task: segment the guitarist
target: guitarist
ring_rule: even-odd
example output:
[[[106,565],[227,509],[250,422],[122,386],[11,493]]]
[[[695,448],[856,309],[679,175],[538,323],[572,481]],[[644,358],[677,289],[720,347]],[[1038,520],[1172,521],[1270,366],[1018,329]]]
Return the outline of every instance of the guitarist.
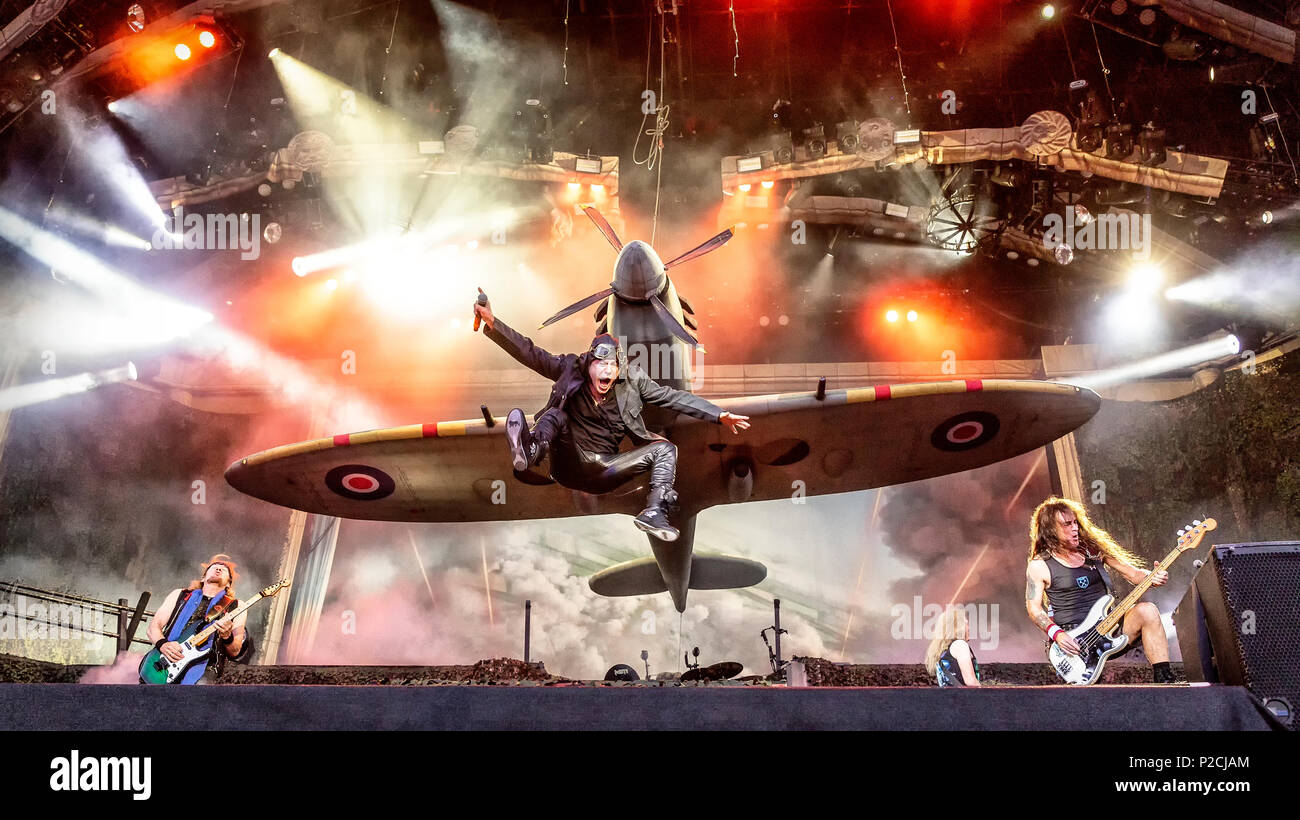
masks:
[[[228,555],[220,554],[201,564],[202,578],[193,580],[185,590],[175,589],[168,594],[149,623],[148,637],[169,661],[179,660],[182,656],[179,640],[189,626],[201,622],[209,623],[238,607],[233,585],[238,578],[235,562]],[[245,627],[246,613],[242,613],[232,621],[225,619],[216,622],[217,635],[210,642],[211,655],[208,664],[197,663],[186,672],[178,683],[197,684],[207,670],[213,670],[213,676],[219,676],[226,658],[245,664],[253,652],[253,643]]]
[[[1134,585],[1147,577],[1138,558],[1116,543],[1108,533],[1090,521],[1082,504],[1053,496],[1039,505],[1033,513],[1030,530],[1031,546],[1027,571],[1026,605],[1029,616],[1064,652],[1080,655],[1080,647],[1067,632],[1083,622],[1093,604],[1106,593],[1110,581],[1104,569],[1112,569]],[[1153,680],[1157,683],[1174,683],[1175,678],[1170,668],[1167,639],[1159,611],[1154,604],[1143,600],[1124,616],[1122,630],[1130,642],[1121,655],[1140,641],[1153,669]],[[1161,586],[1168,582],[1168,573],[1156,565],[1152,586]],[[1049,606],[1048,612],[1041,606],[1045,595]]]

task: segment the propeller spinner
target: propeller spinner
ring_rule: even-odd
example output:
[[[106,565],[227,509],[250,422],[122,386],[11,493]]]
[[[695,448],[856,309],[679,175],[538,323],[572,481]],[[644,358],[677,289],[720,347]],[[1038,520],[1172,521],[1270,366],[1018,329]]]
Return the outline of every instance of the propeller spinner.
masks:
[[[609,288],[593,294],[563,309],[542,323],[541,329],[612,295],[629,302],[650,304],[660,318],[676,337],[692,345],[698,345],[698,341],[681,323],[660,298],[668,289],[667,269],[705,254],[723,245],[734,235],[732,229],[726,229],[695,248],[665,264],[650,244],[640,240],[633,240],[624,245],[608,222],[594,207],[585,207],[584,211],[618,253],[614,268],[614,277]]]

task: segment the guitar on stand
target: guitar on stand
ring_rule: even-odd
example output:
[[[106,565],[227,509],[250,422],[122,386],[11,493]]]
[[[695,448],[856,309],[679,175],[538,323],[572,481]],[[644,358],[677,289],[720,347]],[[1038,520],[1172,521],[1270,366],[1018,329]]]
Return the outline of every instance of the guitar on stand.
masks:
[[[200,663],[205,667],[211,655],[212,647],[208,642],[217,631],[217,622],[232,621],[260,601],[274,596],[291,582],[287,578],[261,590],[258,594],[242,604],[234,611],[213,621],[204,628],[202,620],[190,626],[178,639],[183,654],[181,659],[171,662],[156,648],[151,649],[145,656],[139,667],[139,682],[147,684],[170,684],[179,682],[191,668]]]
[[[1065,683],[1073,685],[1090,685],[1099,680],[1106,661],[1129,645],[1120,628],[1124,617],[1137,603],[1150,586],[1154,575],[1152,571],[1113,610],[1114,596],[1108,594],[1095,601],[1083,623],[1066,633],[1075,640],[1082,653],[1077,656],[1066,652],[1053,642],[1047,649],[1047,660],[1057,674]],[[1180,531],[1175,548],[1159,562],[1158,568],[1167,570],[1182,553],[1199,545],[1205,533],[1217,528],[1217,522],[1212,518],[1203,522],[1198,520]]]

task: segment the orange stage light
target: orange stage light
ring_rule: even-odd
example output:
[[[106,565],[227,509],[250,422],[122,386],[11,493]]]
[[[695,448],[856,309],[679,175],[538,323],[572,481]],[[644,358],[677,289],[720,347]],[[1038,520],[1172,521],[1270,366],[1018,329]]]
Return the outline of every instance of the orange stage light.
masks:
[[[774,180],[764,180],[760,183],[764,189],[772,189],[774,186]]]
[[[202,46],[206,48],[212,48],[215,44],[215,37],[212,32],[205,30],[200,32],[199,37],[199,41]]]
[[[907,320],[910,322],[916,322],[919,317],[917,311],[913,310],[909,310],[906,315]]]
[[[191,55],[191,49],[186,45],[182,43],[176,45],[174,49],[174,53],[177,59],[184,61],[189,59]]]
[[[739,185],[739,190],[742,192],[749,192],[753,186],[749,183],[743,183]]]
[[[888,322],[893,323],[897,322],[899,317],[898,311],[890,309],[886,314],[885,317]]]

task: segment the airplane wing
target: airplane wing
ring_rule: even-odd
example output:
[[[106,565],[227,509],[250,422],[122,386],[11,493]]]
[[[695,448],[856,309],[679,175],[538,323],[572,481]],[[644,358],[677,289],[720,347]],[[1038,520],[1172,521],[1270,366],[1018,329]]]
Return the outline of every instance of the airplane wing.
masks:
[[[696,509],[739,500],[763,500],[854,491],[909,482],[981,467],[1039,448],[1080,427],[1097,412],[1101,400],[1093,391],[1065,384],[1027,380],[957,380],[828,391],[820,401],[813,392],[732,398],[714,402],[730,412],[751,417],[751,428],[736,435],[723,426],[681,419],[669,435],[679,449],[677,490]]]
[[[1030,451],[1078,428],[1096,412],[1101,400],[1092,391],[1068,385],[1034,381],[966,380],[829,391],[821,401],[811,392],[735,398],[715,402],[726,410],[751,417],[752,429],[735,436],[723,427],[681,417],[667,433],[679,450],[677,485],[685,509],[694,511],[730,501],[771,499],[869,489],[973,469]],[[344,435],[282,446],[240,459],[226,470],[226,479],[236,490],[277,504],[314,513],[356,519],[438,522],[521,520],[609,513],[637,514],[643,503],[644,482],[634,482],[601,497],[572,492],[536,473],[515,474],[510,467],[502,418],[492,426],[481,419],[412,425]],[[746,464],[753,481],[745,495],[745,482],[732,479],[737,464]]]
[[[420,424],[355,433],[282,446],[241,458],[224,473],[229,484],[239,491],[276,504],[313,513],[355,519],[418,522],[495,521],[568,517],[586,514],[639,512],[644,502],[628,488],[600,497],[575,493],[532,471],[518,475],[513,472],[504,433],[506,420],[500,417],[491,428],[483,419]]]

